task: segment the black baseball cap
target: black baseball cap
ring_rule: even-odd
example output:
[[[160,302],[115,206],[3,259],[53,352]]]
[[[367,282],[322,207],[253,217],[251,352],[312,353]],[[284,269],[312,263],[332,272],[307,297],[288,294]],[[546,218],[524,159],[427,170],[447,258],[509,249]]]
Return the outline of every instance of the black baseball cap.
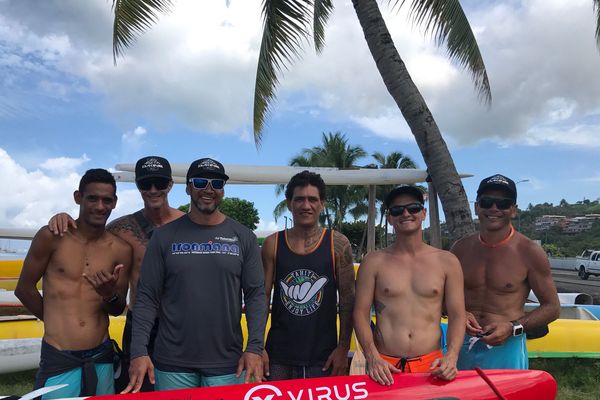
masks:
[[[401,195],[406,194],[410,195],[414,197],[422,204],[424,204],[424,196],[423,191],[415,186],[409,185],[402,185],[396,187],[389,192],[385,199],[385,208],[388,209],[390,205],[396,197]]]
[[[505,176],[500,174],[495,175],[491,176],[484,179],[480,182],[477,192],[478,197],[485,191],[489,189],[499,189],[505,191],[515,202],[517,198],[517,191],[515,182],[509,178]]]
[[[213,175],[227,180],[230,178],[225,173],[224,166],[219,162],[213,159],[209,158],[203,158],[192,162],[187,172],[186,181],[193,177],[200,177],[206,175]]]
[[[157,177],[172,180],[172,173],[170,164],[165,158],[158,156],[147,156],[138,160],[135,167],[135,181],[138,182],[141,180],[148,178],[153,178]]]

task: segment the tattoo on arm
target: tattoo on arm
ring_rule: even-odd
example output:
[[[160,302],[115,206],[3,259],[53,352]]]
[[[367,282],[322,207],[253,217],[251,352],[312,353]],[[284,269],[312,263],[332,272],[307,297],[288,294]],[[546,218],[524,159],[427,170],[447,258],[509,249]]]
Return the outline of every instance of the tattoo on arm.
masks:
[[[146,235],[133,216],[134,215],[127,215],[117,219],[109,224],[107,228],[110,232],[114,234],[119,235],[119,233],[128,233],[132,235],[139,243],[145,246],[148,243],[149,239]]]
[[[340,323],[339,344],[349,346],[352,332],[352,317],[355,293],[355,289],[354,268],[350,243],[346,237],[338,232],[334,232],[333,236],[335,259],[335,270],[337,281],[339,297],[339,311]]]

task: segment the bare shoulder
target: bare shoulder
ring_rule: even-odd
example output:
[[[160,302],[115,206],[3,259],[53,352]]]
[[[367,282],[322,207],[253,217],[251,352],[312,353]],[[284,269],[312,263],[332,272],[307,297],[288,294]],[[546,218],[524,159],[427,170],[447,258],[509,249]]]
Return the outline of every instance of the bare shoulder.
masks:
[[[130,244],[125,240],[117,235],[107,230],[106,234],[111,246],[114,250],[120,254],[128,254],[132,252],[132,248]]]
[[[455,242],[452,246],[450,250],[451,253],[456,254],[460,254],[460,253],[465,251],[471,247],[472,245],[478,241],[478,233],[476,233],[462,238]]]
[[[136,220],[132,213],[116,219],[107,225],[107,230],[121,239],[125,240],[130,244],[135,244],[139,243],[146,244],[148,240],[147,236]]]
[[[41,248],[52,249],[60,244],[63,237],[55,235],[51,232],[47,225],[39,229],[32,240],[32,244],[36,245],[36,247]],[[71,232],[67,232],[64,237],[70,236]]]
[[[380,266],[384,265],[388,265],[393,258],[393,254],[387,249],[383,249],[370,252],[365,256],[360,264],[359,271],[362,270],[365,272],[374,272],[378,270]]]
[[[337,252],[342,252],[351,247],[350,243],[347,237],[341,233],[337,231],[333,230],[333,236],[334,250],[337,255],[339,253]]]
[[[549,268],[549,262],[546,254],[543,249],[539,244],[522,234],[518,232],[515,236],[518,254],[522,255],[524,264],[529,265],[536,267]]]
[[[265,254],[270,254],[274,253],[275,248],[275,244],[278,233],[279,232],[275,232],[266,237],[262,245],[262,253]]]

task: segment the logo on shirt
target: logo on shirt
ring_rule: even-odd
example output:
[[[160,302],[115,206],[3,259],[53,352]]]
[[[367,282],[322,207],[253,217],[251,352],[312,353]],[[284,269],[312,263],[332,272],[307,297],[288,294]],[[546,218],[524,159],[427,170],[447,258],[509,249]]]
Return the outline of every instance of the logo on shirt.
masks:
[[[328,281],[327,277],[320,277],[312,271],[307,269],[298,269],[288,274],[284,279],[279,282],[281,291],[281,299],[283,304],[289,312],[297,316],[306,316],[311,314],[317,310],[322,303],[324,294],[324,287]]]
[[[219,254],[239,256],[240,253],[239,244],[225,243],[211,240],[203,243],[192,242],[190,243],[184,242],[171,244],[171,254],[175,255],[188,254]]]

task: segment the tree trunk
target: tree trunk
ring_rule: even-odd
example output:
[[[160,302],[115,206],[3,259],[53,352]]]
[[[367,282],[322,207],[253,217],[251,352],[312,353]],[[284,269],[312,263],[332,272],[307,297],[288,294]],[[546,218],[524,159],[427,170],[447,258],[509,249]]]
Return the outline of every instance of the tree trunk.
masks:
[[[441,201],[450,235],[451,243],[475,231],[466,194],[452,158],[430,111],[409,73],[396,48],[375,0],[352,0],[358,18],[364,33],[368,46],[388,91],[400,109],[415,138]]]

